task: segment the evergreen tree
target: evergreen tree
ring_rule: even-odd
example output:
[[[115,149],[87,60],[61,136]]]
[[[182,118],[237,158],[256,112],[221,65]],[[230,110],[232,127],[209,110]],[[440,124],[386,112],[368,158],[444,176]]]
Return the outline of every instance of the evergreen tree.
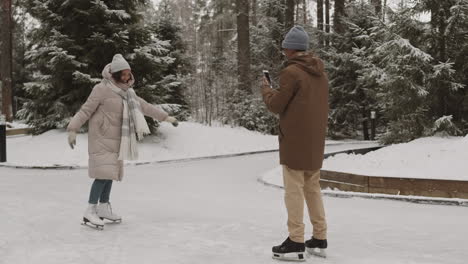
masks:
[[[25,11],[23,7],[23,1],[17,0],[13,2],[13,47],[13,64],[12,68],[13,72],[12,76],[13,78],[12,82],[13,86],[12,93],[13,91],[13,115],[16,116],[17,109],[23,100],[24,94],[21,88],[23,83],[27,81],[27,75],[25,69],[26,38],[25,37],[27,29],[26,23],[27,16]]]
[[[468,0],[449,0],[445,1],[423,0],[414,8],[418,12],[431,12],[430,26],[425,33],[427,40],[425,48],[435,58],[436,70],[430,80],[430,94],[431,106],[430,111],[434,120],[446,116],[453,116],[453,122],[465,127],[468,131],[468,94],[464,88],[468,85],[468,78],[466,74],[468,67]]]
[[[404,8],[388,12],[388,21],[384,22],[381,18],[374,15],[375,7],[360,3],[352,3],[347,6],[348,16],[345,20],[346,29],[343,34],[335,34],[332,48],[324,52],[330,76],[330,113],[329,132],[330,136],[352,136],[360,122],[365,135],[369,109],[377,111],[380,128],[386,130],[381,140],[385,143],[405,142],[423,136],[430,135],[445,128],[447,133],[462,133],[457,127],[463,124],[463,116],[464,84],[459,71],[467,62],[460,61],[457,66],[455,55],[463,57],[466,46],[466,36],[462,34],[466,22],[463,18],[467,5],[452,5],[449,10],[452,16],[446,26],[437,24],[437,30],[416,18],[422,10],[420,6]],[[439,30],[446,27],[444,37],[452,41],[442,41]],[[446,54],[448,61],[441,60],[441,54]],[[456,25],[461,29],[449,27],[448,25]],[[436,0],[429,3],[439,5]],[[454,33],[448,31],[453,29]]]
[[[31,81],[25,84],[23,88],[28,100],[18,115],[34,127],[34,132],[39,133],[49,129],[65,127],[73,115],[85,101],[93,86],[101,80],[101,72],[105,65],[110,62],[114,53],[122,53],[132,66],[132,71],[136,79],[134,90],[150,103],[161,103],[165,102],[166,91],[156,84],[164,78],[164,74],[175,60],[173,57],[168,56],[170,45],[169,41],[161,41],[152,31],[150,27],[141,22],[141,16],[138,11],[139,5],[147,5],[145,0],[94,1],[78,0],[72,1],[50,0],[39,0],[26,2],[27,11],[40,22],[40,27],[34,29],[29,37],[31,41],[26,55],[27,63],[27,68],[30,74]],[[153,120],[148,120],[152,129],[154,125]]]
[[[356,137],[362,135],[368,139],[368,122],[370,110],[378,110],[373,96],[375,89],[375,85],[370,82],[364,82],[360,73],[365,69],[371,67],[372,63],[365,58],[372,52],[373,41],[369,38],[370,29],[374,26],[376,19],[374,16],[373,9],[370,5],[348,4],[349,17],[341,17],[343,34],[336,33],[332,36],[331,47],[327,49],[321,48],[319,50],[321,55],[325,61],[329,75],[330,83],[330,100],[329,128],[328,132],[331,137],[336,138]]]
[[[156,37],[169,42],[168,51],[168,56],[174,58],[174,62],[162,72],[163,78],[158,84],[164,89],[164,103],[163,107],[170,112],[175,109],[178,110],[174,114],[179,120],[186,120],[189,115],[188,103],[185,96],[187,85],[185,80],[188,74],[192,73],[192,67],[186,51],[186,46],[182,39],[181,32],[181,27],[178,21],[176,21],[174,12],[170,4],[170,0],[164,0],[159,3],[157,14],[152,24],[152,28]]]

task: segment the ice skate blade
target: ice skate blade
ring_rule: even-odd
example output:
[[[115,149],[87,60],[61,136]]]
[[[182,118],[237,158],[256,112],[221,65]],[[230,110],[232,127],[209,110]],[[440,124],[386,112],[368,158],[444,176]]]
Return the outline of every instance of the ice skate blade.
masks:
[[[81,225],[88,226],[86,227],[92,228],[96,230],[102,231],[104,228],[104,226],[98,225],[94,225],[90,223],[86,223],[82,222]]]
[[[327,257],[325,249],[315,248],[307,248],[306,246],[306,250],[309,255],[317,256],[318,257],[325,258]]]
[[[111,224],[120,224],[122,221],[122,219],[118,219],[114,220],[116,219],[112,219],[101,217],[100,218],[101,220],[105,220],[110,221]]]
[[[292,252],[290,253],[271,253],[273,254],[272,257],[274,259],[285,261],[296,261],[301,262],[306,261],[306,256],[305,252]]]
[[[83,222],[80,224],[97,230],[103,231],[104,227],[103,225],[96,225],[90,222],[88,219],[84,218],[83,217]]]

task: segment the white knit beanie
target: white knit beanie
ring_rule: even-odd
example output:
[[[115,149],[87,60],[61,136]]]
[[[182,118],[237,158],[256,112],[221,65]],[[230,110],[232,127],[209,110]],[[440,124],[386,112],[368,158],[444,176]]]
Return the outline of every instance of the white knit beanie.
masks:
[[[115,54],[113,57],[110,68],[111,73],[113,73],[128,69],[130,70],[131,69],[129,64],[128,63],[123,57],[121,54]]]

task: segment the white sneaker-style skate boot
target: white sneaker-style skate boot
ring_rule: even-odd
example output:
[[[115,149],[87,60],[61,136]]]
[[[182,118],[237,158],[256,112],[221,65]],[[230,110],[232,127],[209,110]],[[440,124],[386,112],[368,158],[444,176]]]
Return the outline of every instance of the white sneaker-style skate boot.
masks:
[[[97,215],[102,219],[106,219],[115,222],[121,222],[122,219],[121,216],[117,215],[118,214],[113,213],[112,208],[110,203],[100,203],[97,207]]]
[[[104,221],[99,218],[97,214],[97,205],[95,204],[89,204],[89,205],[83,217],[83,224],[94,228],[102,230],[104,226]]]

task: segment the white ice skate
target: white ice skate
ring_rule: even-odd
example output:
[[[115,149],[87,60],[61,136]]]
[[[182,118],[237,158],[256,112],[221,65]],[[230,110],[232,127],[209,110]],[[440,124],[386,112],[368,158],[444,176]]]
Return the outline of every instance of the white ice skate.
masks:
[[[100,203],[97,207],[97,214],[99,218],[108,220],[113,222],[120,223],[122,220],[121,216],[117,215],[118,214],[113,213],[110,203]]]
[[[100,219],[97,214],[97,205],[93,204],[89,204],[89,205],[83,217],[83,222],[82,224],[99,230],[103,230],[104,226],[104,224],[103,220]]]

